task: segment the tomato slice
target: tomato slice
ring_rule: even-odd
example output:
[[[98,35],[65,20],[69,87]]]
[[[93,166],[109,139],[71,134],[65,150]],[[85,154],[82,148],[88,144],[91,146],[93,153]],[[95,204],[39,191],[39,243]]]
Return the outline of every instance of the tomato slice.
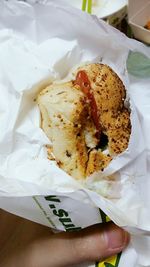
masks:
[[[78,72],[76,76],[75,84],[79,85],[82,91],[86,96],[90,104],[91,111],[91,115],[97,131],[96,134],[96,136],[99,140],[101,132],[101,127],[99,118],[98,114],[98,110],[95,98],[93,93],[91,89],[91,85],[87,75],[85,71],[82,70]]]

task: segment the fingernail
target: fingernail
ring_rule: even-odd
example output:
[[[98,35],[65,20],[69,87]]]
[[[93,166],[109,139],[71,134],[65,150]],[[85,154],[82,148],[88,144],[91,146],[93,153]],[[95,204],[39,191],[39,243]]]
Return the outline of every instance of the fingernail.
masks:
[[[115,225],[110,225],[106,231],[105,234],[105,236],[108,248],[110,251],[119,252],[125,248],[129,242],[130,238],[129,234],[122,229],[118,227]]]

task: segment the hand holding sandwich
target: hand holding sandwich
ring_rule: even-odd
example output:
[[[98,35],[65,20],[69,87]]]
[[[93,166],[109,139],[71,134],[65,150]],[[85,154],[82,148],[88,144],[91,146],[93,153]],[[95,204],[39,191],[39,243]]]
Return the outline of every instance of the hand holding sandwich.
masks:
[[[64,233],[53,234],[49,228],[37,224],[23,219],[5,212],[1,210],[0,215],[0,267],[65,267],[75,265],[82,263],[98,261],[122,251],[126,246],[128,244],[129,238],[128,234],[112,223],[108,223],[105,225],[96,225],[77,232],[71,233],[62,232]]]
[[[122,82],[115,72],[108,66],[101,64],[88,64],[76,70],[72,79],[67,82],[56,82],[41,91],[37,99],[41,114],[41,127],[53,145],[48,148],[48,157],[56,162],[57,166],[77,180],[85,179],[93,173],[98,171],[102,172],[116,156],[123,152],[127,149],[131,132],[130,112],[125,106],[126,91]],[[59,267],[76,265],[83,263],[99,261],[118,253],[123,250],[128,243],[129,239],[128,234],[118,227],[111,223],[95,225],[77,232],[63,232],[55,234],[48,228],[9,214],[5,212],[1,212],[0,217],[0,266],[5,267]]]

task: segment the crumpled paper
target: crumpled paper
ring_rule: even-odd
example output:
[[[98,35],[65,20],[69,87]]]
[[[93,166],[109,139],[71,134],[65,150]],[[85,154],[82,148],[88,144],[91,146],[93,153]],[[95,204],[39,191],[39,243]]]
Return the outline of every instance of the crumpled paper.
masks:
[[[15,199],[16,206],[18,197],[24,197],[54,195],[65,196],[76,201],[100,208],[117,224],[128,230],[133,236],[132,243],[138,254],[135,266],[150,266],[150,258],[148,254],[150,243],[149,235],[150,229],[150,198],[149,194],[150,186],[149,172],[150,168],[150,139],[149,135],[150,129],[150,78],[141,79],[133,76],[128,73],[126,64],[129,52],[138,51],[150,58],[150,49],[142,44],[128,38],[101,20],[63,4],[63,1],[55,1],[49,0],[33,4],[13,0],[6,2],[2,0],[0,4],[1,13],[0,20],[0,126],[0,191],[1,207],[25,217],[29,218],[28,213],[29,203],[22,204],[26,207],[25,216],[23,211],[16,212],[11,200]],[[35,99],[41,88],[52,80],[65,78],[73,67],[84,62],[101,62],[109,65],[116,71],[126,86],[128,102],[131,112],[132,131],[128,149],[112,161],[103,173],[98,172],[83,182],[78,182],[56,166],[55,162],[48,160],[45,147],[50,142],[40,127],[40,115]],[[107,179],[110,175],[112,179]]]

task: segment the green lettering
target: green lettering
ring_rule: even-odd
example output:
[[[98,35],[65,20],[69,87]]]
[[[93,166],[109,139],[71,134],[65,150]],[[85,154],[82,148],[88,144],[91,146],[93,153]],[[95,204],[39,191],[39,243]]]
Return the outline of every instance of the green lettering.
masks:
[[[72,222],[70,218],[59,218],[59,221],[62,223],[65,228],[67,228],[67,224],[68,226],[71,222],[71,225],[69,226],[73,227],[74,225],[73,226]]]
[[[59,198],[57,196],[53,195],[51,195],[43,197],[48,201],[59,202],[61,202]]]
[[[74,227],[76,226],[72,227],[70,229],[70,227],[66,229],[67,232],[78,231],[82,229],[81,227]],[[70,226],[71,226],[71,225],[70,224]]]
[[[63,216],[68,217],[68,214],[65,210],[61,209],[55,210],[57,209],[53,210],[53,214],[59,217],[65,217]]]

